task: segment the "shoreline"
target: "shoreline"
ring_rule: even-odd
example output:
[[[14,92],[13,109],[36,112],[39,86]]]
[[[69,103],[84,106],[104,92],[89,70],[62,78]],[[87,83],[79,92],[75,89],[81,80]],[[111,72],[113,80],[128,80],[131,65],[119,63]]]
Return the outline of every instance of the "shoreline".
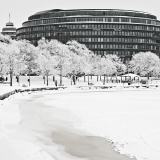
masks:
[[[143,89],[141,88],[145,89],[153,87],[158,88],[159,88],[159,85],[155,84],[151,84],[147,86],[135,85],[136,86],[132,85],[134,86],[126,85],[122,85],[122,84],[120,85],[98,85],[100,86],[95,85],[91,86],[92,85],[78,86],[80,85],[74,86],[69,86],[71,87],[65,86],[56,86],[58,87],[54,86],[42,86],[36,87],[38,86],[22,87],[13,87],[12,89],[12,86],[8,86],[9,90],[6,92],[4,92],[0,93],[0,100],[3,100],[16,93],[28,92],[33,91],[53,90],[66,89],[73,88],[73,87],[80,90],[103,90],[108,89],[110,92],[110,88],[111,90],[118,89],[116,90],[122,89],[120,90],[125,89]]]

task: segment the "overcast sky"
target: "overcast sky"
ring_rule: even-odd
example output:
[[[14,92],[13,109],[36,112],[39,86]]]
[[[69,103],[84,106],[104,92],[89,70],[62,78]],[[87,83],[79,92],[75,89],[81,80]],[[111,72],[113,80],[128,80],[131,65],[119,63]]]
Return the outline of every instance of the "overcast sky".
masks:
[[[11,22],[13,22],[15,27],[17,28],[21,27],[23,22],[27,20],[29,16],[37,12],[45,10],[56,9],[121,9],[134,10],[148,12],[154,15],[156,15],[159,20],[160,20],[160,0],[0,0],[0,31],[1,33],[2,29],[6,24],[9,20],[9,12],[11,15]]]

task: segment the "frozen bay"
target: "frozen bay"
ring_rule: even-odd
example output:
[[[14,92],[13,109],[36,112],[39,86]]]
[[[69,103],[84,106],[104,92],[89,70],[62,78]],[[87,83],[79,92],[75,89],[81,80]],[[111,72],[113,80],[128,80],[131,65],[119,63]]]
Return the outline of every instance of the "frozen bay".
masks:
[[[9,102],[1,108],[1,123],[6,132],[6,134],[12,142],[13,148],[25,155],[35,160],[35,156],[40,159],[40,157],[45,157],[49,159],[54,159],[50,155],[61,158],[71,159],[72,158],[65,154],[59,154],[55,151],[59,150],[57,146],[52,144],[50,138],[57,130],[56,126],[60,126],[60,128],[64,130],[68,125],[69,129],[74,128],[80,132],[78,133],[84,132],[94,136],[103,137],[110,141],[110,142],[118,152],[137,158],[137,160],[154,160],[160,158],[160,115],[159,98],[160,92],[159,88],[151,88],[147,89],[125,89],[91,90],[68,90],[33,93],[29,95],[26,93],[22,95],[16,95],[15,98],[10,98]],[[31,152],[28,148],[34,148],[33,155],[28,154]],[[52,154],[56,152],[56,156]],[[46,142],[48,145],[46,148]],[[43,147],[43,153],[41,150]]]
[[[96,90],[93,92],[78,93],[76,94],[72,93],[68,94],[56,95],[57,101],[51,101],[46,103],[50,104],[54,103],[55,106],[67,109],[68,110],[77,115],[81,119],[81,123],[75,123],[74,127],[87,131],[95,135],[104,137],[112,141],[113,141],[116,150],[123,154],[134,156],[139,160],[145,160],[143,159],[151,160],[160,159],[160,104],[160,98],[159,100],[160,90],[158,89],[127,89],[123,90],[119,90],[101,91],[97,92]]]

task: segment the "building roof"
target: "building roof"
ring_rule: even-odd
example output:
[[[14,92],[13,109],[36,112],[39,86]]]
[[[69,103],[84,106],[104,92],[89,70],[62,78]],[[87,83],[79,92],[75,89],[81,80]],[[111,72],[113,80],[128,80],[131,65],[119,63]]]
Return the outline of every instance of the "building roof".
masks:
[[[11,26],[7,26],[2,29],[3,32],[7,32],[12,31],[12,32],[16,31],[16,28]]]
[[[67,10],[57,9],[53,9],[51,10],[41,11],[34,14],[29,17],[28,20],[37,19],[41,18],[41,15],[47,15],[51,13],[55,14],[58,13],[62,13],[66,12],[67,13],[72,12],[76,12],[74,13],[81,11],[83,12],[84,10],[84,14],[85,16],[85,11],[96,11],[94,12],[99,11],[106,12],[106,16],[107,14],[112,15],[113,13],[114,16],[114,14],[118,15],[118,13],[121,14],[123,13],[125,16],[137,17],[141,17],[145,18],[146,16],[146,18],[157,19],[157,17],[156,16],[146,12],[131,10],[115,9],[77,9]],[[110,14],[111,12],[112,14]],[[76,15],[75,13],[74,15]]]
[[[15,37],[16,35],[16,28],[15,28],[13,23],[11,22],[7,22],[5,27],[3,29],[2,27],[2,32],[0,32],[4,35],[10,35],[11,37]]]
[[[15,25],[11,22],[7,22],[6,25],[7,26],[13,26]]]

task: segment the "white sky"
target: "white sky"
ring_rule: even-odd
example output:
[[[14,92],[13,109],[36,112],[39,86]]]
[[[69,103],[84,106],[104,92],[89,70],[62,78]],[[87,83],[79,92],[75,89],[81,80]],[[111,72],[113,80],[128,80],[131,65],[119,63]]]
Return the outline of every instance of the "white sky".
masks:
[[[121,9],[134,10],[148,12],[154,15],[156,15],[159,20],[160,20],[160,0],[95,0],[46,0],[0,0],[0,31],[1,33],[2,29],[6,24],[9,20],[9,12],[11,15],[11,22],[13,22],[15,27],[17,28],[21,27],[23,22],[27,20],[29,16],[37,12],[45,10],[56,9]]]

